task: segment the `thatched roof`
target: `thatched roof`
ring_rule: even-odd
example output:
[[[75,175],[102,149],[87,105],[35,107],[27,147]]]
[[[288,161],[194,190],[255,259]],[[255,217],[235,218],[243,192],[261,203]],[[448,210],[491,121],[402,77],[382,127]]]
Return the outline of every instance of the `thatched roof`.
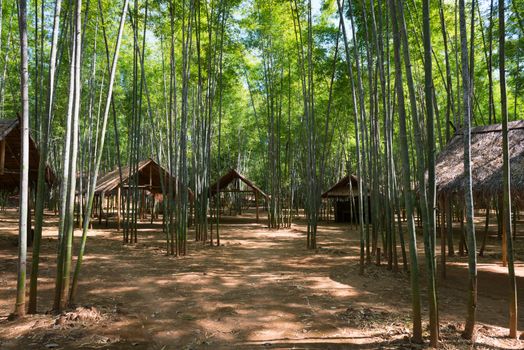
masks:
[[[0,153],[6,152],[0,155],[0,162],[1,164],[3,156],[3,166],[0,164],[0,188],[4,190],[12,191],[18,188],[20,184],[21,141],[21,132],[19,119],[12,119],[10,120],[0,120]],[[29,182],[36,186],[38,175],[38,171],[40,156],[34,140],[30,136],[29,141]],[[49,184],[53,182],[55,178],[51,169],[48,165],[46,168],[46,182]]]
[[[354,175],[346,175],[328,190],[322,194],[322,198],[339,198],[350,197],[351,195],[355,196],[358,195],[358,178]]]
[[[261,189],[248,179],[244,176],[234,169],[230,169],[229,171],[218,180],[218,184],[217,182],[210,186],[210,192],[211,196],[215,195],[217,191],[217,184],[219,191],[222,191],[230,184],[236,179],[238,179],[247,185],[252,191],[257,193],[263,197],[268,199],[268,197]]]
[[[474,199],[479,203],[486,203],[489,199],[502,194],[503,183],[502,170],[503,159],[502,154],[502,124],[471,128],[471,152],[472,174],[472,184]],[[463,136],[463,130],[459,130],[438,156],[436,160],[436,171],[437,191],[439,196],[460,195],[464,194],[465,182],[463,159],[464,155]],[[512,199],[517,202],[523,202],[524,198],[524,121],[516,121],[508,123],[508,129],[510,164]]]
[[[161,175],[163,177],[166,185],[169,178],[169,172],[152,159],[148,159],[139,162],[138,167],[138,186],[144,188],[153,193],[162,193]],[[120,186],[127,186],[130,175],[130,166],[121,167],[122,175],[122,182],[120,179],[119,168],[105,174],[98,179],[95,191],[96,194],[109,193],[115,190]],[[136,173],[131,173],[131,177],[135,176]],[[192,196],[192,192],[190,190],[190,197]],[[175,184],[177,180],[173,178]]]

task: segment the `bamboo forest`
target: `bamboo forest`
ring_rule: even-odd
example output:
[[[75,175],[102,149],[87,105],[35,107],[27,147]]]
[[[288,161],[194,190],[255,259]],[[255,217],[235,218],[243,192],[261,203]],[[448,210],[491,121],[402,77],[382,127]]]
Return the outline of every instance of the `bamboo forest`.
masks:
[[[0,0],[0,349],[192,349],[524,349],[524,7],[524,0]]]

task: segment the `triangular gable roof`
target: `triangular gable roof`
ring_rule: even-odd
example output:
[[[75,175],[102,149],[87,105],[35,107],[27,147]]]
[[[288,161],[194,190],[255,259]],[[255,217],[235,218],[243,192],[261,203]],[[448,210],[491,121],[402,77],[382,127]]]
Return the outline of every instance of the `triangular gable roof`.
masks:
[[[492,197],[502,194],[503,183],[502,168],[503,163],[502,150],[502,124],[497,124],[486,126],[471,128],[471,153],[472,175],[472,187],[475,200],[483,202],[489,201]],[[436,160],[436,174],[437,190],[440,195],[463,194],[466,182],[463,163],[464,151],[463,138],[464,132],[461,128],[454,136],[446,146],[439,154]],[[508,129],[512,199],[523,202],[524,198],[524,121],[508,122]]]
[[[218,187],[220,192],[227,187],[231,183],[236,179],[238,179],[245,183],[245,184],[255,192],[256,192],[265,198],[269,197],[261,189],[248,179],[237,171],[236,169],[230,169],[227,173],[222,176],[218,181]],[[211,196],[215,195],[217,191],[217,182],[210,186],[210,192]]]
[[[346,175],[335,184],[332,187],[322,194],[322,198],[350,197],[351,194],[356,195],[358,194],[358,178],[354,175]],[[350,186],[350,178],[351,180],[351,189]]]
[[[4,139],[13,129],[19,125],[19,120],[17,119],[7,120],[3,119],[1,120],[0,121],[0,141]]]
[[[6,145],[4,163],[4,172],[0,177],[0,188],[7,190],[12,190],[19,187],[20,181],[21,143],[20,120],[18,119],[0,119],[0,142],[5,141]],[[36,183],[38,175],[38,170],[40,158],[39,152],[35,142],[31,136],[29,138],[29,182]],[[52,184],[55,180],[55,176],[50,167],[47,165],[45,177],[48,184]]]
[[[167,170],[151,159],[139,161],[138,168],[138,180],[140,186],[149,186],[148,188],[151,192],[160,193],[161,191],[160,176],[164,176],[166,182],[169,175]],[[120,176],[119,169],[117,168],[103,175],[98,179],[95,191],[96,194],[112,192],[122,184],[127,183],[130,176],[130,166],[125,166],[121,168],[122,174],[122,182]],[[134,171],[131,176],[135,175]]]

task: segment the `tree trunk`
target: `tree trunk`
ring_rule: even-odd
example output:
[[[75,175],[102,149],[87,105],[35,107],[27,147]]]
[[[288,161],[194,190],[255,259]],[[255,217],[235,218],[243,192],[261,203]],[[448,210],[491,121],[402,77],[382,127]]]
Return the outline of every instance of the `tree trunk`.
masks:
[[[361,145],[361,138],[359,124],[359,112],[357,100],[357,96],[352,64],[349,58],[350,54],[348,40],[345,27],[343,5],[340,0],[337,0],[338,11],[343,35],[348,73],[352,95],[352,111],[354,115],[354,122],[357,166],[358,190],[359,195],[358,198],[358,217],[360,241],[360,274],[364,273],[365,256],[364,219],[363,180],[362,182],[363,172]]]
[[[427,119],[427,157],[428,179],[427,217],[429,229],[425,240],[428,281],[428,296],[430,311],[430,345],[435,348],[438,344],[439,338],[439,326],[437,296],[436,277],[436,221],[435,217],[436,201],[435,159],[434,115],[433,110],[433,87],[431,47],[430,14],[429,0],[423,0],[423,26],[424,48],[425,96]]]
[[[511,183],[509,146],[508,123],[508,113],[506,87],[505,54],[505,17],[504,0],[499,0],[499,58],[500,86],[501,104],[502,132],[503,140],[502,144],[503,160],[503,227],[505,227],[505,235],[507,250],[508,276],[509,280],[509,336],[512,338],[517,338],[518,317],[517,316],[517,287],[514,264],[513,241],[511,219]]]
[[[466,179],[465,198],[466,231],[468,246],[468,260],[469,276],[468,293],[467,316],[463,337],[467,339],[472,339],[475,331],[477,300],[477,266],[475,229],[473,220],[474,216],[472,185],[471,162],[471,117],[472,113],[471,102],[471,92],[470,88],[471,80],[468,65],[468,51],[466,27],[466,20],[464,0],[459,0],[460,26],[461,50],[462,82],[463,86],[464,122],[463,135],[464,133],[464,170]]]
[[[19,0],[18,8],[19,10],[18,18],[20,39],[20,53],[21,57],[20,72],[20,84],[22,111],[20,123],[21,135],[21,150],[19,200],[19,242],[17,291],[14,315],[22,318],[26,312],[25,308],[26,280],[27,239],[27,233],[29,228],[27,224],[28,215],[29,189],[29,106],[29,83],[28,66],[27,11],[27,0]]]
[[[34,239],[32,255],[32,264],[28,313],[37,313],[37,290],[39,267],[40,245],[41,241],[45,195],[45,175],[48,156],[49,142],[51,125],[50,125],[53,112],[54,91],[55,87],[56,60],[58,43],[59,24],[61,9],[61,0],[57,0],[55,4],[51,52],[49,63],[49,82],[46,105],[46,115],[43,119],[43,134],[40,140],[40,157],[36,190],[35,226],[34,233]]]
[[[422,333],[421,310],[419,282],[418,259],[416,243],[416,236],[414,219],[413,196],[411,188],[411,175],[408,148],[406,118],[401,62],[400,49],[400,37],[401,33],[398,20],[399,16],[394,0],[390,0],[390,7],[392,11],[391,19],[393,26],[394,52],[395,68],[395,79],[398,102],[399,128],[399,137],[401,149],[402,173],[406,212],[407,210],[407,224],[409,236],[410,254],[410,262],[411,270],[410,274],[411,282],[413,324],[413,341],[416,343],[422,343]]]
[[[81,266],[83,259],[87,238],[87,234],[89,227],[91,216],[95,189],[101,160],[104,148],[106,130],[107,128],[107,121],[112,98],[113,87],[116,74],[116,68],[118,61],[122,36],[128,4],[129,0],[124,0],[123,7],[117,39],[115,46],[115,52],[113,56],[113,61],[111,67],[109,83],[103,118],[102,126],[99,138],[99,145],[98,154],[95,155],[96,161],[89,188],[91,193],[88,193],[87,203],[83,223],[83,227],[81,243],[74,272],[69,299],[70,304],[74,303],[80,275]],[[120,206],[120,186],[118,189],[118,205]],[[120,208],[116,209],[120,212]]]

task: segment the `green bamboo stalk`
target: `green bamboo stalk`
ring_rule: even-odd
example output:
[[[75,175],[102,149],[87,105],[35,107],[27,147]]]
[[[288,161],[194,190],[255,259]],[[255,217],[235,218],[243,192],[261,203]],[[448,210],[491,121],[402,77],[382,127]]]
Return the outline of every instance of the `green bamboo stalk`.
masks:
[[[422,343],[422,333],[421,310],[419,282],[419,273],[415,226],[414,219],[413,196],[411,188],[411,174],[408,147],[405,105],[400,52],[401,31],[399,27],[397,5],[394,0],[390,0],[390,8],[392,12],[391,20],[393,25],[394,53],[395,69],[396,79],[395,77],[398,104],[399,126],[399,137],[401,150],[402,174],[402,180],[404,191],[405,204],[407,215],[407,225],[409,237],[409,243],[410,263],[411,269],[410,273],[411,283],[413,326],[413,341],[417,343]]]
[[[503,160],[503,224],[506,229],[504,230],[506,237],[509,289],[509,336],[512,338],[517,338],[518,319],[517,296],[517,287],[514,263],[513,238],[511,220],[511,184],[508,125],[508,109],[507,104],[505,58],[505,17],[504,0],[499,0],[499,61],[501,106],[502,128],[503,144],[502,142]]]
[[[20,85],[22,108],[22,113],[20,126],[21,132],[21,140],[20,185],[19,189],[20,193],[19,224],[19,244],[18,265],[17,288],[16,301],[14,315],[18,317],[23,317],[26,312],[25,308],[26,290],[26,270],[27,248],[28,215],[29,191],[29,121],[29,95],[28,86],[29,82],[28,65],[27,20],[27,0],[19,0],[19,14],[18,18],[20,39],[20,52],[21,56],[20,73]]]
[[[40,158],[38,170],[36,193],[35,224],[32,257],[32,266],[30,280],[30,288],[28,313],[37,313],[37,295],[40,251],[45,200],[45,173],[48,157],[49,139],[51,128],[50,124],[53,111],[52,107],[54,99],[56,64],[60,15],[61,11],[61,0],[57,0],[55,4],[52,41],[49,65],[49,85],[46,104],[46,118],[43,118],[43,134],[41,138]]]
[[[434,347],[438,347],[439,335],[439,325],[436,280],[436,221],[435,217],[436,201],[435,159],[434,115],[433,110],[433,92],[431,32],[430,27],[430,9],[429,0],[423,0],[423,28],[424,54],[425,88],[425,96],[427,120],[426,124],[427,128],[427,157],[428,179],[427,216],[428,223],[427,224],[429,229],[425,236],[426,257],[428,281],[428,297],[430,309],[430,345]]]
[[[460,26],[462,75],[464,112],[464,170],[466,178],[465,199],[466,223],[466,231],[468,243],[468,267],[469,275],[468,294],[467,317],[464,331],[462,336],[467,339],[472,339],[475,332],[476,313],[477,303],[477,266],[475,230],[473,219],[474,215],[472,187],[471,162],[471,132],[470,127],[472,111],[471,105],[470,74],[468,66],[468,61],[469,57],[468,53],[467,38],[464,0],[459,0]]]
[[[69,304],[75,303],[74,302],[78,286],[78,281],[80,276],[81,266],[85,252],[87,238],[87,234],[89,227],[93,204],[94,195],[99,169],[104,148],[107,125],[107,121],[111,104],[113,89],[120,49],[122,36],[125,22],[125,17],[127,10],[129,0],[124,0],[124,1],[117,39],[110,72],[110,78],[101,131],[99,138],[99,150],[96,156],[96,161],[89,189],[88,198],[83,225],[82,238],[74,273],[69,298]]]

